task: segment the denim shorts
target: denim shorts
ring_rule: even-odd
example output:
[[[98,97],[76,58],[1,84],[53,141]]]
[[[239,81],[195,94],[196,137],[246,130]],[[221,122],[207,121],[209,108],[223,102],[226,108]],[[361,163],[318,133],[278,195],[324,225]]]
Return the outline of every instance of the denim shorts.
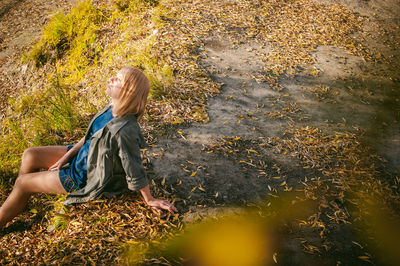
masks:
[[[66,171],[66,168],[62,168],[59,172],[59,176],[61,183],[66,191],[67,192],[69,193],[74,191],[78,189],[79,187],[73,179],[73,178],[68,175]],[[69,147],[68,145],[67,151],[68,151],[73,147],[71,144]]]
[[[59,172],[59,176],[61,183],[66,191],[67,192],[69,193],[74,191],[78,189],[79,188],[72,178],[66,173],[65,174],[65,169],[61,169]]]

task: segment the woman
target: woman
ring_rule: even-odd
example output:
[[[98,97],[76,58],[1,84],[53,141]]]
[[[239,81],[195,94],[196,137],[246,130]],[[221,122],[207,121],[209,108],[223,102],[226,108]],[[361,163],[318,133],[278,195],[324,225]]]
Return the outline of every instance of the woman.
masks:
[[[120,194],[124,189],[139,190],[148,205],[158,210],[164,209],[174,213],[178,210],[167,200],[156,199],[151,196],[145,171],[141,162],[140,149],[145,143],[136,119],[143,115],[149,91],[149,82],[146,76],[140,71],[134,68],[124,67],[110,80],[106,93],[111,99],[110,103],[92,119],[84,137],[75,146],[50,146],[29,148],[23,153],[20,171],[12,191],[0,209],[0,229],[23,210],[32,194],[37,193],[67,194],[65,204],[80,203],[95,199],[101,196],[112,196]],[[39,169],[49,169],[46,171],[39,171]]]

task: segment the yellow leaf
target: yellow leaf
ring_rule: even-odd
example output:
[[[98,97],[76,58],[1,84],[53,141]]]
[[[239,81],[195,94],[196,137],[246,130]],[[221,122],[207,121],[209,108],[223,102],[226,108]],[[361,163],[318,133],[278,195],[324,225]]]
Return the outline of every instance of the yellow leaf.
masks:
[[[96,265],[96,264],[93,259],[89,256],[88,257],[88,258],[92,265]]]
[[[192,173],[190,176],[192,177],[196,175],[197,173],[197,171],[193,172]]]
[[[137,241],[126,241],[126,243],[131,244],[138,244],[141,242]]]
[[[281,186],[285,186],[287,184],[286,181],[284,181],[279,185]]]
[[[284,190],[285,192],[289,192],[292,191],[293,188],[291,187],[286,186]]]
[[[276,177],[271,177],[274,179],[280,179],[280,176],[274,176]]]
[[[277,261],[277,253],[274,253],[273,255],[273,259],[275,263],[279,263]]]

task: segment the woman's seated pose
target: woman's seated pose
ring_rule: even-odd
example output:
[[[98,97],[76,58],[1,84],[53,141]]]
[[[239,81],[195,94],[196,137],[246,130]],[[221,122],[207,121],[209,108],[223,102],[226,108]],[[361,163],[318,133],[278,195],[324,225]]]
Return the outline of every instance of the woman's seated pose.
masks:
[[[102,195],[107,196],[117,195],[127,188],[131,190],[139,190],[148,205],[158,210],[164,209],[174,213],[178,210],[168,201],[153,198],[149,189],[149,185],[144,168],[141,161],[140,149],[145,143],[137,121],[144,113],[149,91],[149,82],[146,76],[139,70],[129,67],[123,67],[116,76],[110,79],[106,94],[111,97],[110,103],[92,119],[84,136],[75,146],[49,146],[28,148],[23,154],[20,171],[12,191],[0,209],[0,228],[15,217],[23,210],[32,194],[39,193],[67,194],[65,204],[80,203],[95,199]],[[49,169],[46,171],[38,171],[41,169]]]

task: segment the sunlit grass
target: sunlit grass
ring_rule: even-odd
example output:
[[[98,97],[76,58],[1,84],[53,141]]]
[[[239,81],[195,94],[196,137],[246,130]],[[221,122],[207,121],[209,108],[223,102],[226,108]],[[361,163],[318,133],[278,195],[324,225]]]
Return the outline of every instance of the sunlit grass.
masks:
[[[49,23],[45,26],[41,39],[24,58],[29,63],[31,59],[39,74],[42,68],[44,72],[36,78],[45,81],[43,87],[21,90],[18,97],[10,99],[10,109],[6,118],[1,121],[2,133],[0,137],[2,144],[0,148],[0,171],[17,171],[22,153],[27,147],[33,146],[62,144],[66,141],[74,141],[82,134],[89,117],[98,110],[107,102],[103,89],[98,89],[106,86],[107,79],[113,75],[118,68],[127,65],[139,68],[148,76],[151,83],[151,97],[155,98],[168,94],[167,87],[171,82],[173,73],[170,67],[160,58],[152,55],[155,43],[154,35],[157,25],[143,22],[152,19],[151,11],[157,9],[157,1],[115,1],[113,6],[94,6],[91,1],[81,1],[69,12],[61,11],[53,15]],[[110,39],[100,34],[101,29],[106,32],[112,32],[116,37]]]
[[[65,201],[65,197],[59,197],[59,199],[53,202],[54,207],[52,211],[47,215],[51,217],[47,229],[49,232],[56,231],[63,231],[68,226],[69,222],[68,210],[63,204],[64,199]]]
[[[21,156],[23,151],[30,146],[51,145],[60,144],[64,142],[63,137],[70,135],[78,134],[77,130],[82,134],[79,112],[75,112],[75,102],[77,98],[69,88],[61,84],[55,78],[44,91],[37,91],[34,90],[19,96],[19,99],[13,101],[11,106],[14,110],[1,123],[2,133],[0,137],[2,144],[0,147],[0,170],[4,172],[15,172],[18,170]]]
[[[61,58],[66,54],[72,58],[70,59],[76,62],[74,68],[83,68],[94,61],[98,52],[98,47],[95,41],[97,37],[97,32],[101,23],[103,18],[100,10],[95,8],[90,1],[81,1],[73,8],[68,15],[63,12],[59,12],[55,14],[49,24],[44,28],[42,37],[30,53],[28,57],[32,58],[37,66],[43,65],[49,62],[52,63]]]
[[[11,181],[0,188],[3,199],[10,190],[19,168],[22,153],[26,148],[34,146],[71,144],[83,135],[88,119],[107,102],[104,91],[107,80],[121,67],[127,65],[139,68],[148,76],[151,84],[150,101],[169,95],[168,87],[173,80],[173,70],[160,55],[154,56],[154,51],[158,49],[156,39],[157,29],[162,25],[151,21],[161,21],[162,19],[153,17],[164,14],[156,1],[119,1],[113,6],[95,6],[89,1],[81,1],[69,12],[61,11],[55,14],[44,29],[42,37],[32,50],[23,56],[25,64],[32,65],[33,78],[39,81],[40,86],[20,89],[17,97],[9,99],[9,109],[5,118],[1,121],[0,172],[8,174],[0,179]],[[61,234],[65,231],[82,225],[82,221],[70,219],[73,215],[60,207],[63,197],[48,198],[50,209],[46,213],[42,221],[43,225],[38,225],[40,231],[47,231],[51,235],[40,241],[48,251],[49,259],[58,260],[72,252],[70,239],[53,244],[45,239],[51,239],[52,231]],[[88,217],[91,221],[88,225],[98,227],[106,225],[110,227],[110,213],[103,213],[100,219]],[[23,220],[30,216],[37,216],[41,208],[34,199],[30,206],[30,213],[18,217]],[[74,237],[75,245],[83,245],[97,235],[90,239]],[[155,231],[152,235],[163,235],[166,228],[161,231]],[[170,222],[162,222],[159,227],[167,226]],[[107,228],[109,234],[115,227]],[[118,252],[118,248],[114,247],[113,253]],[[13,260],[11,255],[5,261]],[[145,210],[149,218],[149,210]],[[138,203],[137,208],[143,203]],[[140,222],[139,218],[135,223]]]

